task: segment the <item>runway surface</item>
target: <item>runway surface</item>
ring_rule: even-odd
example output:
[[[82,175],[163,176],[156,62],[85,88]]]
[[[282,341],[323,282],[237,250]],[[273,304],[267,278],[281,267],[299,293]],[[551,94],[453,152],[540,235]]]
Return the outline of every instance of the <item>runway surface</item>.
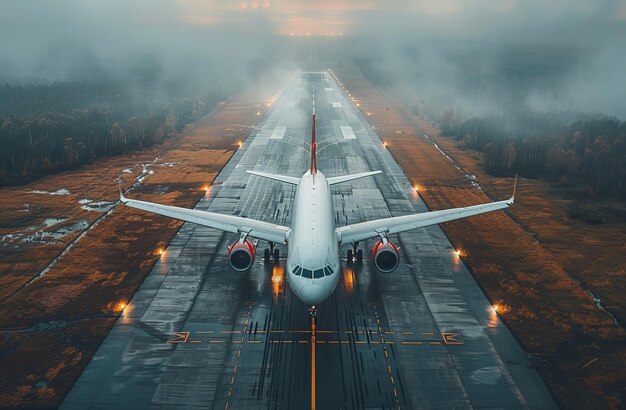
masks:
[[[62,408],[163,408],[190,407],[224,409],[316,408],[556,408],[546,388],[507,328],[503,325],[438,225],[390,237],[401,247],[401,266],[390,275],[376,272],[369,261],[354,265],[345,262],[346,248],[342,250],[343,277],[331,298],[320,306],[314,334],[307,307],[291,293],[284,274],[286,247],[280,246],[281,263],[264,265],[262,254],[267,244],[259,240],[256,260],[251,271],[240,273],[229,269],[225,246],[235,241],[237,236],[186,223],[170,244],[67,397]],[[337,226],[374,219],[428,210],[376,134],[329,72],[297,72],[289,79],[274,104],[220,174],[196,209],[240,215],[289,226],[295,187],[246,174],[251,169],[299,177],[307,170],[309,156],[301,146],[310,139],[311,110],[314,102],[317,115],[318,167],[327,177],[382,169],[383,174],[338,185],[332,189]],[[374,241],[361,244],[366,256]]]

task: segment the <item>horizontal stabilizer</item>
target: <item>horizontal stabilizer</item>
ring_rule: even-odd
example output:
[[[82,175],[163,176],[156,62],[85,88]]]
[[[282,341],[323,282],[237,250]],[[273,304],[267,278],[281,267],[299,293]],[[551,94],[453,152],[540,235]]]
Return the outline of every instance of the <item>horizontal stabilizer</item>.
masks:
[[[355,174],[340,176],[327,178],[328,184],[332,185],[349,181],[369,176],[381,173],[383,171],[369,171],[371,172],[367,172]]]
[[[300,180],[299,178],[287,176],[268,173],[248,170],[247,173],[258,176],[278,181],[290,184],[297,185],[299,185],[298,184]]]

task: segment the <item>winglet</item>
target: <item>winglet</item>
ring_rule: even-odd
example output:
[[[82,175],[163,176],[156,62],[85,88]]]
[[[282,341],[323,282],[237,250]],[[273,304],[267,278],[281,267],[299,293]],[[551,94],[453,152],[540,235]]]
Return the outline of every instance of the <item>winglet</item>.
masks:
[[[119,190],[120,200],[122,203],[126,203],[128,201],[126,197],[125,198],[122,192],[122,184],[121,173],[118,172],[118,186]]]
[[[518,179],[518,175],[516,173],[515,177],[513,193],[509,200],[507,201],[511,204],[514,203],[515,199],[516,192]]]

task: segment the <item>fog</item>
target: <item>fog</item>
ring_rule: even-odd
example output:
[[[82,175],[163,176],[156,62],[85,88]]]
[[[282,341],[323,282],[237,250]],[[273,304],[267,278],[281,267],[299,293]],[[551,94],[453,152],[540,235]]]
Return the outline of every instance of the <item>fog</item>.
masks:
[[[347,67],[356,65],[382,86],[402,97],[431,116],[451,107],[464,117],[504,113],[525,109],[553,112],[572,110],[626,117],[626,82],[623,77],[626,58],[626,0],[570,1],[508,0],[496,3],[487,0],[402,2],[344,1],[249,1],[245,2],[184,0],[78,2],[72,1],[3,0],[0,18],[0,83],[21,84],[80,81],[123,81],[143,92],[158,90],[170,81],[181,81],[193,88],[254,84],[284,77],[297,66],[313,63]]]

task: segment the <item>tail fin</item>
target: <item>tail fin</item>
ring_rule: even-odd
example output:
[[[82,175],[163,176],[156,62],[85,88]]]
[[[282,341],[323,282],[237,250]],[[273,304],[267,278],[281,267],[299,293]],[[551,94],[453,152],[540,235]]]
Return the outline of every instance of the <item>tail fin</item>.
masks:
[[[316,164],[316,135],[315,116],[315,112],[313,112],[312,117],[312,127],[311,150],[311,162],[310,169],[311,175],[315,175],[317,171]]]

